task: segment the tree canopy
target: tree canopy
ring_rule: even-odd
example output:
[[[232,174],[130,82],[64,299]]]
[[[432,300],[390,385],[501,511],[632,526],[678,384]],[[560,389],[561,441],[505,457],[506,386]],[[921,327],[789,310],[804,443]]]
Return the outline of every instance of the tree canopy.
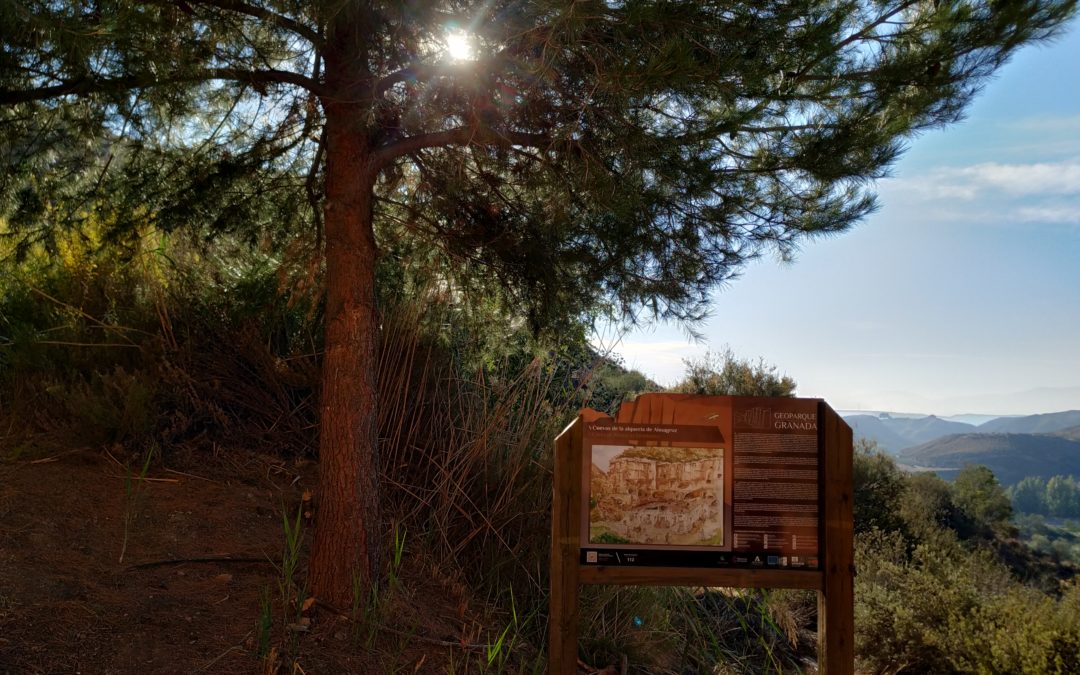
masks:
[[[794,396],[797,384],[791,377],[777,373],[776,367],[765,362],[764,358],[753,360],[738,357],[729,346],[718,352],[708,351],[701,358],[684,359],[685,372],[683,380],[676,385],[675,392],[703,395],[756,396]]]
[[[993,473],[988,467],[980,465],[970,465],[963,468],[956,476],[953,483],[953,489],[956,504],[971,520],[977,527],[988,528],[1000,525],[1008,521],[1013,513],[1011,504],[1005,490],[999,483]]]
[[[955,120],[984,79],[1023,41],[1048,35],[1070,11],[1072,1],[976,2],[608,2],[390,3],[203,0],[194,2],[8,2],[0,15],[4,46],[0,76],[9,177],[3,185],[11,223],[47,238],[43,220],[70,222],[80,211],[54,207],[60,195],[83,187],[109,196],[106,209],[118,237],[151,214],[156,225],[169,228],[201,224],[262,235],[267,229],[300,228],[320,217],[325,169],[327,101],[341,101],[363,133],[374,168],[383,170],[377,187],[376,222],[386,223],[387,237],[411,234],[438,243],[455,264],[499,279],[538,324],[564,309],[606,306],[629,318],[642,308],[663,318],[700,318],[712,288],[736,274],[742,262],[772,246],[788,254],[807,236],[841,231],[874,207],[867,180],[882,176],[910,134]],[[451,32],[464,30],[476,58],[453,60],[445,47]],[[347,73],[336,71],[338,54],[347,59]]]
[[[324,268],[326,331],[320,436],[322,495],[312,566],[314,593],[334,603],[347,603],[357,571],[367,578],[378,565],[378,466],[372,373],[377,325],[375,266],[381,254],[405,265],[421,243],[454,293],[477,283],[496,291],[538,331],[569,317],[608,315],[631,322],[644,317],[694,321],[706,313],[710,291],[736,275],[744,262],[769,250],[788,256],[807,238],[841,232],[874,208],[873,179],[883,176],[913,133],[956,121],[981,83],[1021,45],[1050,36],[1073,11],[1074,0],[848,0],[659,2],[637,1],[363,2],[359,0],[6,0],[0,8],[0,203],[15,236],[49,245],[52,232],[95,215],[115,243],[132,239],[146,226],[238,233],[255,241],[302,241]],[[472,46],[469,55],[448,51],[451,36]]]

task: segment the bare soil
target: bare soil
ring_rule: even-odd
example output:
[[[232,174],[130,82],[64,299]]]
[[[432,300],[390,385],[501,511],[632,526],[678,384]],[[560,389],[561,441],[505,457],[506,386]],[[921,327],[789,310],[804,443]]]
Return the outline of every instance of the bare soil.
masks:
[[[313,465],[237,451],[177,452],[155,462],[143,481],[138,463],[103,449],[80,449],[37,459],[0,463],[0,673],[308,673],[471,672],[487,630],[483,609],[473,610],[463,587],[440,574],[439,566],[409,551],[400,573],[401,585],[362,621],[354,621],[315,605],[300,618],[285,616],[280,570],[284,543],[282,512],[296,514],[305,491],[314,489]],[[257,625],[268,598],[273,625],[269,641],[259,641]],[[305,559],[310,524],[305,518]]]

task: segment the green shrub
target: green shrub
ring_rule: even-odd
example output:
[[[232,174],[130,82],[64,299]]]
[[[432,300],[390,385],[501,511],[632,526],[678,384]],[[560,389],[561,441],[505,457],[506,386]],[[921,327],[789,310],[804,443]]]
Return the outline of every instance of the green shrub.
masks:
[[[85,443],[117,443],[124,444],[144,442],[150,439],[156,428],[159,411],[157,404],[159,393],[158,383],[144,371],[129,372],[119,365],[110,371],[91,373],[89,377],[75,379],[67,384],[58,384],[49,388],[49,393],[64,406],[73,429]]]
[[[875,442],[861,439],[855,444],[853,462],[853,475],[854,497],[853,512],[855,531],[861,533],[874,529],[885,530],[903,530],[905,525],[900,506],[907,485],[905,477],[892,458],[878,448]]]
[[[956,476],[952,483],[953,500],[962,512],[973,531],[985,537],[993,531],[1004,527],[1013,515],[1011,504],[1005,491],[989,468],[985,466],[970,465],[963,468]]]
[[[907,543],[899,533],[876,531],[857,537],[856,617],[857,649],[862,666],[874,672],[953,673],[1074,673],[1080,638],[1080,606],[1073,586],[1059,601],[1017,581],[991,551],[983,548],[967,549],[950,531],[942,530],[907,553]]]

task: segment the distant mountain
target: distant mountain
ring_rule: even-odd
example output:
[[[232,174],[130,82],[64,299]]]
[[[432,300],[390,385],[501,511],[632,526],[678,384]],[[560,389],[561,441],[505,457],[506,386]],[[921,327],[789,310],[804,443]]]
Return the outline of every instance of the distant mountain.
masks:
[[[913,444],[889,426],[885,419],[868,415],[855,415],[844,418],[853,431],[855,439],[867,439],[875,441],[880,448],[895,453]]]
[[[897,419],[891,421],[892,428],[914,445],[925,443],[948,435],[969,433],[977,428],[972,425],[961,422],[947,421],[932,415],[921,419]]]
[[[977,427],[978,433],[1052,433],[1080,425],[1080,409],[1068,411],[1019,417],[1004,417],[989,421]]]
[[[853,416],[891,417],[898,418],[920,418],[928,416],[926,413],[911,413],[891,411],[873,410],[859,409],[861,410],[847,409],[840,409],[836,411],[846,419]]]
[[[941,419],[950,421],[967,423],[976,427],[985,423],[1003,417],[999,415],[973,414],[959,414],[961,415],[940,416]]]
[[[874,440],[882,448],[895,454],[913,447],[955,434],[985,433],[990,434],[1051,434],[1071,429],[1072,436],[1064,436],[1076,440],[1080,433],[1080,409],[1060,412],[1023,416],[994,417],[978,425],[967,423],[984,420],[990,416],[976,415],[961,415],[945,418],[932,415],[870,411],[844,411],[843,416],[855,433],[855,439],[864,438]]]
[[[891,411],[856,409],[837,409],[838,413],[845,419],[854,416],[863,416],[920,419],[932,416],[928,413],[915,413]],[[940,419],[948,421],[963,422],[976,426],[1002,416],[998,415],[976,414],[959,414],[957,415],[933,415]]]
[[[1010,485],[1027,476],[1080,475],[1080,439],[1055,434],[1003,433],[965,433],[945,437],[899,452],[899,458],[904,464],[943,469],[958,469],[968,464],[980,464],[988,466],[1002,484]],[[1065,433],[1080,435],[1080,430],[1072,429]]]
[[[895,417],[884,412],[878,416],[864,415],[854,415],[845,417],[845,421],[851,426],[857,438],[864,438],[876,441],[879,446],[891,452],[896,453],[904,449],[950,435],[974,431],[976,427],[970,424],[945,420],[932,415],[920,417]]]

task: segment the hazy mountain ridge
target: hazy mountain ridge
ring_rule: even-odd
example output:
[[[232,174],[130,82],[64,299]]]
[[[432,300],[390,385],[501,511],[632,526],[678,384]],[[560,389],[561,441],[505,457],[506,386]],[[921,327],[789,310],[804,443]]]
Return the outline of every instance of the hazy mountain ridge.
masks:
[[[1055,432],[1054,436],[1055,435],[1075,440],[1080,440],[1080,426],[1076,426],[1061,431]]]
[[[882,419],[871,415],[855,415],[849,417],[845,417],[845,421],[852,427],[855,439],[869,439],[874,441],[883,449],[894,453],[912,445],[911,443]]]
[[[999,418],[985,423],[977,428],[980,433],[1021,433],[1044,434],[1053,433],[1075,427],[1080,426],[1080,409],[1060,412],[1034,415],[1022,417]]]
[[[906,464],[931,468],[958,469],[968,464],[980,464],[989,467],[1003,485],[1012,485],[1027,476],[1051,477],[1055,475],[1080,475],[1080,428],[1071,428],[1061,433],[1051,434],[1007,433],[969,433],[952,435],[901,451],[898,458]]]
[[[1080,409],[1027,416],[994,418],[978,426],[959,421],[941,418],[933,415],[919,416],[904,413],[844,414],[845,419],[854,430],[856,439],[863,438],[876,441],[880,447],[894,454],[904,454],[906,450],[955,435],[1008,434],[1053,434],[1059,432],[1068,432],[1080,437]],[[973,415],[963,417],[979,417]]]
[[[866,438],[876,441],[880,447],[893,453],[946,436],[971,432],[978,428],[970,424],[946,420],[932,415],[921,417],[895,417],[886,413],[879,416],[859,415],[844,418],[855,432],[855,438]]]

